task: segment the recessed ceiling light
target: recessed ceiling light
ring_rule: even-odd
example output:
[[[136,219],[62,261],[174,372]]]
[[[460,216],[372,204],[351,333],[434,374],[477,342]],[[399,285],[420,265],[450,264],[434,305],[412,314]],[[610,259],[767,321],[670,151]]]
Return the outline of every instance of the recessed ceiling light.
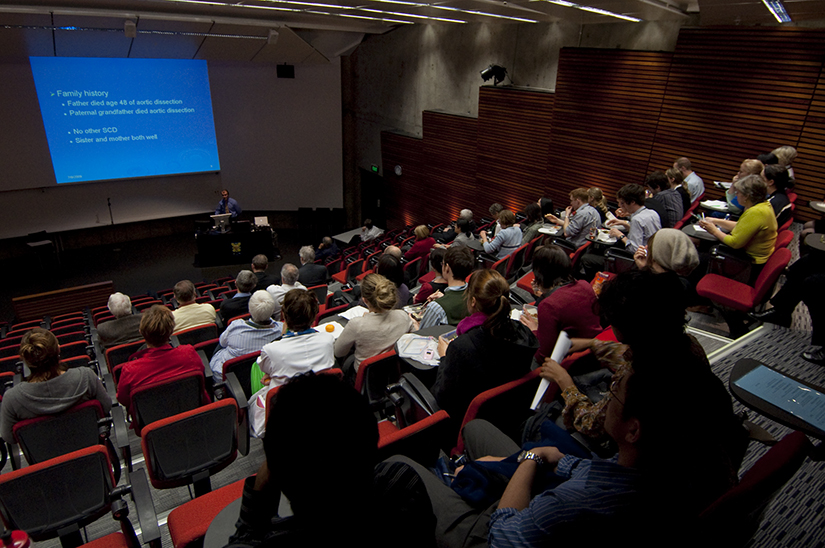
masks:
[[[541,0],[553,4],[566,7],[570,7],[584,11],[595,13],[620,19],[633,22],[640,22],[641,19],[616,13],[599,8],[578,4],[564,0]]]

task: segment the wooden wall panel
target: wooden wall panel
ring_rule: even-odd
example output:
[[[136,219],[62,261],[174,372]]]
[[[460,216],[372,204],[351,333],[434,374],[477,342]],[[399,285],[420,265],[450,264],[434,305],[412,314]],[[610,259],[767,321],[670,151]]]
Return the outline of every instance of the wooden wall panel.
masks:
[[[422,211],[426,211],[426,202],[420,199],[422,195],[421,190],[425,184],[424,168],[422,160],[423,148],[423,143],[422,139],[394,132],[382,132],[381,139],[383,177],[387,188],[386,196],[387,222],[387,229],[391,230],[416,223],[415,215]],[[395,166],[401,166],[403,172],[400,177],[395,174]]]
[[[714,180],[729,181],[736,172],[741,161],[783,145],[798,145],[811,97],[818,79],[825,49],[822,30],[794,28],[715,28],[682,29],[674,55],[650,161],[650,170],[670,167],[677,157],[687,156],[697,172],[705,181],[711,197],[722,197],[722,192],[707,184]]]
[[[798,158],[794,163],[794,170],[797,183],[796,189],[799,199],[796,204],[795,217],[798,221],[817,219],[821,218],[822,214],[814,211],[807,204],[812,200],[822,200],[825,195],[825,68],[823,68],[812,97],[797,148]]]
[[[422,222],[439,222],[455,219],[462,208],[471,208],[478,218],[482,210],[486,212],[490,200],[488,192],[481,192],[476,182],[477,148],[477,119],[469,117],[430,111],[423,111],[423,148],[426,182],[418,198],[421,208],[417,212],[426,213],[426,218]]]
[[[617,190],[627,183],[642,183],[645,179],[672,56],[668,53],[578,48],[562,48],[560,57],[553,114],[548,169],[551,196],[560,205],[567,205],[569,191],[577,187],[599,186],[610,200],[614,200]]]
[[[477,183],[481,189],[497,189],[493,192],[485,192],[488,202],[498,201],[508,208],[520,212],[528,202],[534,202],[548,190],[548,180],[547,176],[551,121],[553,111],[554,93],[504,87],[480,87],[479,100]],[[488,204],[478,213],[487,212]]]

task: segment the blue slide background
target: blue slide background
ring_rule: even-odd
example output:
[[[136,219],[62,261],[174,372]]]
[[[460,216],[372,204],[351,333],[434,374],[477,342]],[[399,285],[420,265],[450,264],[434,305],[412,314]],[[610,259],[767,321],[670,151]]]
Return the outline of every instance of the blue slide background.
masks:
[[[31,65],[57,183],[91,181],[213,171],[220,170],[206,61],[190,60],[30,57]],[[102,110],[170,109],[194,109],[194,113],[168,113],[99,114]],[[85,96],[77,97],[61,95],[62,91],[108,91],[108,97]],[[182,105],[136,105],[140,100],[182,100]],[[101,101],[118,103],[110,105],[69,106],[68,101]],[[96,142],[97,138],[129,137],[129,141]],[[94,115],[73,115],[72,111],[97,111]],[[132,140],[132,136],[154,136],[158,139]],[[104,128],[116,128],[116,132],[104,132]]]

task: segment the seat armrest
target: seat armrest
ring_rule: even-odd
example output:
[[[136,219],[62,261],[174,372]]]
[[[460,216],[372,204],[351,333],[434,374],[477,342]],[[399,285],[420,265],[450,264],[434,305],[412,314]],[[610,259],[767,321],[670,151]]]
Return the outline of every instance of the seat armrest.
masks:
[[[230,372],[226,377],[224,384],[229,396],[235,400],[239,409],[239,416],[240,422],[238,426],[238,450],[245,457],[249,451],[249,427],[248,423],[249,419],[248,402],[238,379],[234,372]]]
[[[20,449],[18,444],[14,443],[7,443],[9,459],[11,462],[13,470],[19,470],[22,465],[22,457]]]
[[[210,361],[203,350],[198,350],[197,353],[200,358],[204,368],[204,374],[205,388],[209,394],[214,394],[215,385],[212,370],[210,366]]]
[[[107,369],[103,373],[103,382],[107,392],[111,399],[113,404],[117,403],[116,391],[116,387],[115,382],[111,373]]]
[[[138,469],[130,474],[129,479],[131,484],[132,498],[134,502],[141,531],[141,537],[143,544],[152,546],[154,548],[160,548],[161,544],[161,535],[157,516],[151,495],[149,486],[144,469]]]

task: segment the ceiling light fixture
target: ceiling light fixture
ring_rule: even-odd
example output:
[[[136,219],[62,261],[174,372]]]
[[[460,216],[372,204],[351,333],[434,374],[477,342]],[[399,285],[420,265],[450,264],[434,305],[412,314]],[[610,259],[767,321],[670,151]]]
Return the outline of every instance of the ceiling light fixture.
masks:
[[[164,0],[170,2],[211,5],[227,7],[242,8],[301,13],[338,17],[345,17],[361,19],[378,22],[396,24],[414,24],[410,21],[364,16],[358,16],[350,14],[342,14],[306,9],[301,9],[282,7],[277,6],[245,5],[222,2],[217,2],[202,0]],[[334,5],[334,9],[345,9],[342,6]],[[304,3],[304,5],[319,5],[315,4]],[[401,14],[392,14],[396,16]]]
[[[565,7],[570,7],[584,11],[612,17],[632,22],[641,22],[641,19],[629,16],[619,14],[599,8],[577,4],[566,0],[541,0],[549,3]]]
[[[412,2],[401,0],[372,0],[376,2],[401,5],[424,8],[430,8],[469,14],[490,17],[505,19],[521,22],[538,23],[538,21],[532,19],[496,14],[474,10],[468,10],[447,6],[426,3]]]
[[[762,0],[763,4],[766,6],[776,19],[779,23],[787,23],[792,21],[784,6],[780,0]]]

